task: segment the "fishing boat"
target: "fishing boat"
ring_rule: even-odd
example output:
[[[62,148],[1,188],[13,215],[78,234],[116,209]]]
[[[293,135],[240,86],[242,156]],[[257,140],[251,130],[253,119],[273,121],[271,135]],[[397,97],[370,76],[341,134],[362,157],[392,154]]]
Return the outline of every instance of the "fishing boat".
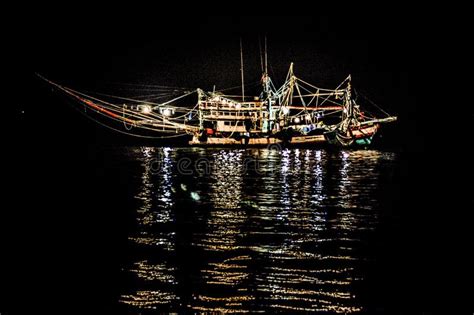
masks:
[[[173,87],[154,86],[163,93],[156,93],[149,99],[102,94],[98,96],[84,93],[51,81],[40,75],[39,77],[83,106],[85,113],[99,123],[120,132],[137,137],[160,138],[187,137],[189,146],[267,146],[276,144],[283,146],[317,146],[322,145],[345,146],[366,146],[372,143],[374,135],[379,131],[381,124],[396,121],[397,117],[390,115],[382,110],[384,116],[380,117],[363,110],[353,96],[351,75],[347,77],[334,89],[321,88],[305,81],[294,74],[294,66],[291,62],[285,81],[280,87],[276,88],[267,71],[267,60],[266,53],[261,80],[261,94],[248,97],[245,93],[242,61],[242,95],[223,94],[225,90],[205,91],[201,89],[181,89]],[[170,98],[165,101],[157,102],[155,97],[164,97],[165,93]]]

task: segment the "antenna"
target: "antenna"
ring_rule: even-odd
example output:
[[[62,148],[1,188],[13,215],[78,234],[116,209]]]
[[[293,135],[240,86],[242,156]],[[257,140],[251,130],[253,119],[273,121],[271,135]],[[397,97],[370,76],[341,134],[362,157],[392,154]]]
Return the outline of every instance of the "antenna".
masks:
[[[261,69],[263,75],[264,72],[264,66],[263,55],[261,42],[261,38],[259,36],[258,44],[259,42],[259,47],[260,57]]]
[[[242,39],[241,37],[240,40],[240,48],[241,66],[241,72],[242,90],[242,101],[244,101],[244,73],[243,56]]]
[[[265,36],[264,46],[265,54],[265,73],[268,73],[268,62],[267,47],[267,37]]]

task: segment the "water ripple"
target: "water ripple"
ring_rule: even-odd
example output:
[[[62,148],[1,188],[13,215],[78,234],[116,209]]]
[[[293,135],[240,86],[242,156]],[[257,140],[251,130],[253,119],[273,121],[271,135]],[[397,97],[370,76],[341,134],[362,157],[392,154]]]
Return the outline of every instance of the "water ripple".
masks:
[[[381,178],[396,160],[395,154],[373,150],[349,150],[337,151],[289,149],[278,151],[266,149],[230,150],[192,148],[177,149],[165,148],[140,148],[127,153],[130,163],[139,163],[142,173],[136,176],[140,184],[135,194],[136,206],[136,228],[130,237],[130,249],[137,259],[124,266],[124,272],[128,274],[133,285],[127,286],[119,301],[136,312],[145,310],[208,312],[298,312],[356,313],[363,310],[354,285],[364,280],[363,266],[367,258],[363,253],[364,240],[377,228],[380,203],[379,191]],[[178,165],[184,158],[190,161],[190,172],[183,172]],[[160,169],[151,169],[155,161],[160,165]],[[193,170],[195,161],[201,163]]]

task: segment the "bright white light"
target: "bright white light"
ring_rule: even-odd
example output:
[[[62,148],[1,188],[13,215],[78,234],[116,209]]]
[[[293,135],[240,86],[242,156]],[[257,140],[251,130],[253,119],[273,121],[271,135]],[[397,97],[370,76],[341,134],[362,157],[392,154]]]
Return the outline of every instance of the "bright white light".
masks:
[[[196,192],[191,192],[191,198],[196,201],[199,201],[200,199],[200,197],[198,193]]]
[[[300,118],[298,117],[297,116],[294,120],[295,123],[299,123],[300,122]]]
[[[235,107],[236,109],[240,109],[241,108],[241,104],[236,104]]]
[[[147,105],[143,105],[141,108],[141,112],[145,114],[147,114],[151,113],[152,109],[151,106]]]
[[[160,113],[165,116],[168,117],[174,114],[174,109],[172,108],[160,108]]]
[[[283,114],[285,115],[289,113],[289,109],[287,107],[283,107],[282,110]]]

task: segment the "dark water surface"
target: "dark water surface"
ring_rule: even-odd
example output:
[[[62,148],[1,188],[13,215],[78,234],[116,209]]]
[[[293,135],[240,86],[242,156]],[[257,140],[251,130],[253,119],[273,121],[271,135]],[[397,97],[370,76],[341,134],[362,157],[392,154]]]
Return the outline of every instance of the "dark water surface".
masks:
[[[130,212],[133,221],[125,250],[127,254],[123,262],[118,300],[121,308],[135,314],[148,310],[171,311],[224,311],[228,312],[271,311],[324,311],[342,313],[358,312],[364,309],[363,290],[367,272],[373,258],[367,244],[377,236],[381,212],[387,205],[382,192],[385,183],[389,182],[397,157],[395,153],[372,150],[344,151],[331,151],[306,149],[277,150],[265,149],[222,149],[137,147],[117,150],[114,163],[126,164],[128,175],[128,192],[134,199],[129,209],[116,209]]]
[[[423,155],[379,150],[253,149],[212,149],[97,145],[77,141],[73,143],[40,143],[21,147],[11,170],[5,202],[1,212],[2,238],[0,310],[2,314],[118,314],[193,313],[206,311],[287,313],[304,312],[328,313],[427,314],[442,308],[451,314],[457,309],[472,309],[469,288],[462,289],[470,281],[470,208],[455,199],[470,195],[462,192],[437,163],[432,167],[428,163],[438,152]]]

